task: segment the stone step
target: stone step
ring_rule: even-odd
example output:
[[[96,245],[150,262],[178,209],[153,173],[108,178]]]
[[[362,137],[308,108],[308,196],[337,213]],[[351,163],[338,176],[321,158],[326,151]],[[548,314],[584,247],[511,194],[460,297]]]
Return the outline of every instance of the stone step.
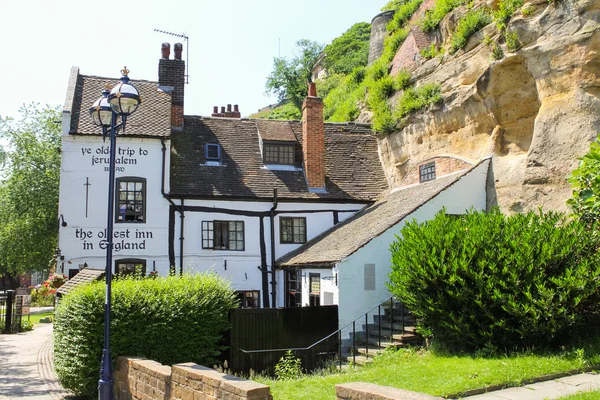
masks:
[[[380,327],[378,324],[368,324],[368,331],[369,335],[379,336],[380,331],[382,337],[390,337],[393,332],[394,336],[399,335],[403,333],[401,324],[394,324],[393,331],[391,328],[391,324],[387,323],[382,323]],[[412,325],[413,326],[404,326],[404,334],[416,332],[416,326]],[[366,332],[366,327],[363,323],[362,330]]]
[[[358,355],[357,353],[356,357],[351,356],[346,356],[346,360],[350,363],[355,363],[356,365],[363,366],[369,364],[373,362],[373,357],[371,356],[368,358],[363,355]]]

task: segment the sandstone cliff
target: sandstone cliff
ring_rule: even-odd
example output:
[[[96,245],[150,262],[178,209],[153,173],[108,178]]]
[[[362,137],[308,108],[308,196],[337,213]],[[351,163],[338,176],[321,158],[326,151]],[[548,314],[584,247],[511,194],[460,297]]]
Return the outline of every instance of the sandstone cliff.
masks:
[[[454,55],[418,61],[411,74],[417,85],[427,82],[440,82],[443,92],[443,102],[430,109],[412,115],[391,133],[380,137],[380,152],[391,187],[399,186],[404,176],[420,162],[433,156],[450,155],[473,161],[489,155],[494,156],[488,187],[489,206],[498,204],[504,212],[518,212],[536,208],[567,210],[565,200],[571,195],[566,177],[578,164],[577,158],[586,153],[590,143],[600,132],[600,0],[558,0],[553,3],[537,0],[524,3],[522,10],[516,12],[508,26],[509,30],[517,32],[522,48],[512,53],[501,41],[504,57],[499,60],[492,60],[490,46],[485,44],[484,35],[493,39],[499,36],[496,26],[492,23],[471,37],[466,47]],[[446,15],[437,32],[430,34],[433,40],[448,42],[458,19],[466,10],[462,7]],[[486,5],[493,9],[498,5],[489,1]],[[363,120],[369,117],[363,112]]]

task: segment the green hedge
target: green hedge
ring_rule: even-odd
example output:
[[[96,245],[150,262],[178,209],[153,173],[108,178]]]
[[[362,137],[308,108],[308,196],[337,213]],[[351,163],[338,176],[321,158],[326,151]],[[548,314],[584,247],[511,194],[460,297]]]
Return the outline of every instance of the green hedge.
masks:
[[[223,333],[228,327],[228,311],[237,305],[236,297],[226,281],[213,274],[198,274],[181,277],[171,277],[152,279],[119,279],[112,282],[113,293],[111,322],[111,347],[113,360],[120,355],[141,356],[169,365],[182,362],[194,362],[204,365],[213,365],[221,350],[219,346]],[[105,286],[102,281],[76,289],[61,300],[56,312],[54,331],[55,365],[61,384],[79,395],[91,398],[97,396],[97,386],[103,342],[103,333]]]
[[[600,287],[599,235],[588,232],[583,223],[556,213],[533,213],[504,216],[496,209],[489,213],[473,212],[461,217],[449,216],[441,211],[432,221],[422,224],[410,222],[401,230],[402,238],[391,245],[392,259],[389,288],[417,317],[425,331],[429,330],[438,343],[455,350],[471,350],[484,347],[501,349],[558,344],[565,333],[581,319],[584,304],[594,297]]]

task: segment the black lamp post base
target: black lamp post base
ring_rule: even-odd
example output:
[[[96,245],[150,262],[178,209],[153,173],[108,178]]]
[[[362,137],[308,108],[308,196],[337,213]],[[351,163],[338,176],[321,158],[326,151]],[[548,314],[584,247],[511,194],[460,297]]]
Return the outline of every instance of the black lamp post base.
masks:
[[[98,396],[99,400],[113,400],[114,398],[113,388],[112,371],[112,366],[110,354],[105,348],[103,352],[101,372],[101,377],[98,383]]]

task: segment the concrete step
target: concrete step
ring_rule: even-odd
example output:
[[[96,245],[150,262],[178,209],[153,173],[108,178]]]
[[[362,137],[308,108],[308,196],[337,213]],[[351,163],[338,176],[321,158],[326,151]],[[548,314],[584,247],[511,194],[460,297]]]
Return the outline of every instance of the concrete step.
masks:
[[[381,327],[377,324],[368,324],[368,332],[370,336],[372,335],[379,336],[380,331],[382,337],[389,337],[393,334],[394,336],[403,334],[402,327],[399,323],[397,327],[395,323],[392,331],[391,324],[387,323],[382,323]],[[416,326],[404,326],[404,334],[412,334],[416,332]],[[362,326],[363,331],[367,332],[366,325]]]

